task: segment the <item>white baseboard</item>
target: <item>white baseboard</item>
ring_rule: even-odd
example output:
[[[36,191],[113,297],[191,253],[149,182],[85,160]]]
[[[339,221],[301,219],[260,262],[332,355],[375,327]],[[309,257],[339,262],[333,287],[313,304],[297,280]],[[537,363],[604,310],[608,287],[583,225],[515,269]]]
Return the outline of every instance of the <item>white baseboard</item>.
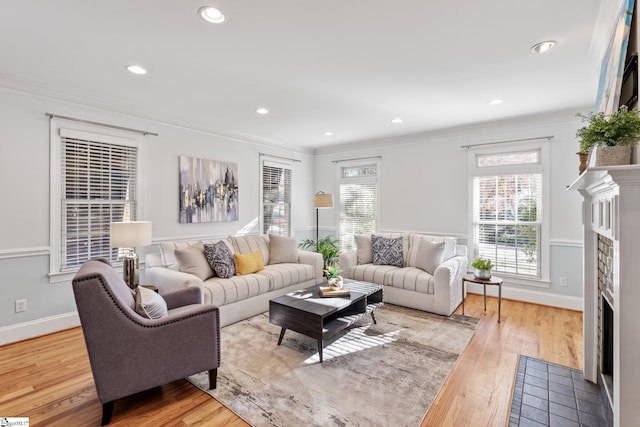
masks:
[[[514,288],[503,286],[502,293],[503,298],[562,308],[578,311],[583,311],[583,298],[579,297],[554,294],[550,293],[518,288]],[[468,292],[483,295],[483,285],[466,282],[465,287]],[[487,286],[487,295],[498,297],[498,290],[496,286]]]
[[[75,327],[80,325],[79,317],[77,312],[72,312],[40,319],[0,328],[0,345],[3,345],[32,338]]]

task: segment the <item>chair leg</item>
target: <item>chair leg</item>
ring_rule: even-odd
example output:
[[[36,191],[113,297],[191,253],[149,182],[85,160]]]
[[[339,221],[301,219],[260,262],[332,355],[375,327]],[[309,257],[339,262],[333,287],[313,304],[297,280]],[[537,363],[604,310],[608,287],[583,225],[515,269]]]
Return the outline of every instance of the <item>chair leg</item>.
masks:
[[[216,389],[217,385],[217,369],[212,369],[210,370],[209,371],[209,389],[211,390]]]
[[[114,400],[103,404],[102,426],[108,425],[110,422],[113,414],[114,406]]]

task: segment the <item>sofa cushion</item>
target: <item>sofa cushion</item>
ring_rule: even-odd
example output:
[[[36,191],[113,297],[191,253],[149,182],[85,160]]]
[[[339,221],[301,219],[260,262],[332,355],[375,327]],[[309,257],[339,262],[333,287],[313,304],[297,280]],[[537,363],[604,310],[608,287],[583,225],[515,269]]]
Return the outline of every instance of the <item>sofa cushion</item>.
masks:
[[[351,279],[356,280],[374,283],[381,285],[385,285],[385,276],[388,272],[399,269],[398,267],[385,265],[364,264],[360,265],[357,265],[350,268],[346,275]]]
[[[269,279],[269,291],[275,290],[290,286],[298,283],[302,283],[310,280],[315,279],[315,271],[313,266],[308,264],[292,263],[281,263],[266,266],[263,270],[260,271],[256,274],[267,276]]]
[[[386,238],[391,238],[393,239],[402,238],[402,246],[403,260],[407,260],[410,243],[410,237],[413,233],[406,232],[400,233],[393,233],[381,232],[379,233],[375,233],[375,235],[380,236]]]
[[[234,254],[234,258],[236,266],[236,271],[238,275],[245,275],[257,272],[264,269],[263,257],[259,251],[254,252],[249,254],[240,254],[238,253]]]
[[[162,260],[162,264],[168,268],[179,271],[179,264],[175,254],[175,249],[184,249],[194,244],[200,243],[198,241],[182,241],[178,242],[160,242],[160,249]]]
[[[403,252],[402,247],[403,241],[402,237],[394,238],[388,238],[377,235],[372,235],[373,265],[390,265],[400,267],[404,267]]]
[[[230,239],[235,253],[244,254],[249,254],[259,250],[263,258],[263,265],[268,265],[270,260],[269,251],[269,243],[268,236],[264,235],[251,235],[247,236],[231,236]]]
[[[415,267],[406,267],[402,268],[398,268],[387,272],[384,279],[384,285],[413,291],[426,294],[434,294],[435,287],[434,276],[423,270]]]
[[[269,252],[270,264],[289,263],[298,263],[298,250],[295,238],[286,236],[269,235]]]
[[[433,275],[435,270],[443,261],[443,257],[445,249],[445,242],[441,242],[437,243],[426,239],[420,239],[417,250],[417,254],[415,262],[415,267],[423,270]]]
[[[237,275],[230,278],[223,278],[213,277],[204,282],[203,291],[203,304],[212,304],[220,306],[251,298],[269,291],[269,277],[258,274],[249,274],[241,276]]]
[[[373,255],[371,235],[363,235],[356,234],[354,237],[356,248],[357,264],[367,264],[373,262]]]
[[[183,249],[175,249],[175,256],[178,262],[179,270],[186,273],[192,274],[203,280],[213,276],[214,274],[212,269],[205,256],[203,243],[199,242]]]
[[[135,311],[142,316],[151,319],[156,319],[168,316],[168,310],[164,298],[154,291],[140,286],[138,286],[135,291]]]
[[[207,260],[217,277],[226,278],[233,277],[236,273],[235,262],[232,250],[225,241],[219,241],[213,244],[205,244],[204,247]]]

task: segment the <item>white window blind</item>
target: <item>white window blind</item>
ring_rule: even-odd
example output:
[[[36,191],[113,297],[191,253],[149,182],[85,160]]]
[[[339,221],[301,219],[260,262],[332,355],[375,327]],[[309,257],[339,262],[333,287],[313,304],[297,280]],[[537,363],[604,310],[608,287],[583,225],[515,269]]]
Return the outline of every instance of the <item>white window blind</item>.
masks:
[[[339,184],[340,200],[339,223],[339,240],[343,251],[355,248],[354,235],[359,234],[370,234],[375,232],[377,227],[378,201],[378,165],[374,164],[367,165],[340,166],[340,180]]]
[[[112,261],[118,261],[118,249],[112,249],[110,243],[110,222],[135,220],[137,193],[137,162],[138,148],[134,146],[114,144],[88,139],[81,139],[62,135],[61,140],[61,223],[60,271],[65,271],[79,267],[86,260],[96,257],[104,257]]]
[[[288,165],[267,162],[263,162],[262,169],[263,217],[263,233],[287,236],[291,235],[292,230],[291,223],[291,203],[292,181],[292,168]]]
[[[477,156],[476,174],[473,178],[473,235],[475,252],[474,256],[491,259],[494,265],[493,272],[535,279],[541,278],[541,234],[543,222],[542,208],[543,198],[543,177],[541,168],[538,164],[538,152],[510,153]]]

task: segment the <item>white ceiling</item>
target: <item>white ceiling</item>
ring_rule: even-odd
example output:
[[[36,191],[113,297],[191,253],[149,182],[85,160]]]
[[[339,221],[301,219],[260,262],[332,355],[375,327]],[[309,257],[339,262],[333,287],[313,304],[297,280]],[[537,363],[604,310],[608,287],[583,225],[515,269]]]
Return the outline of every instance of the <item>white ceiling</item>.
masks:
[[[60,97],[119,112],[252,140],[265,141],[302,150],[334,144],[391,137],[554,110],[583,107],[595,103],[599,68],[597,55],[589,53],[600,0],[394,0],[106,0],[4,0],[0,16],[0,82],[55,91]],[[220,26],[207,23],[196,14],[202,5],[213,5],[223,10],[229,20]],[[529,51],[536,42],[551,39],[557,41],[556,47],[542,56]],[[138,77],[124,70],[126,64],[144,65],[149,74]],[[257,107],[268,107],[270,114],[262,116],[255,113]],[[491,106],[487,102],[495,98],[505,99],[503,105]],[[402,124],[390,123],[395,116],[404,119]]]

